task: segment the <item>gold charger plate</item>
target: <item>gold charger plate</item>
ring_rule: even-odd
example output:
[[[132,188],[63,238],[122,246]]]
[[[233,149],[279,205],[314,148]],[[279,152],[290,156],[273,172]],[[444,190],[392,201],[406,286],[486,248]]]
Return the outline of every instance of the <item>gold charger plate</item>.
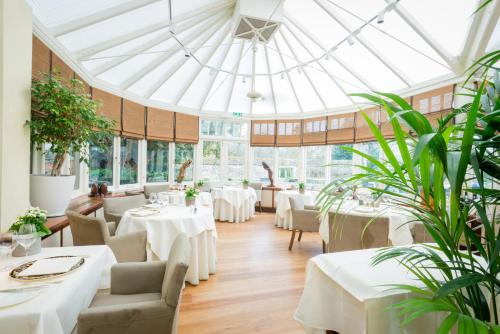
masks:
[[[15,280],[25,282],[32,281],[36,281],[50,279],[59,277],[70,273],[81,267],[86,260],[82,257],[79,262],[76,263],[70,270],[66,272],[47,274],[38,275],[22,276],[18,276],[22,271],[28,268],[36,262],[37,260],[30,261],[20,265],[15,268],[9,273],[9,277]],[[76,256],[53,256],[46,259],[57,258],[65,258],[78,257]]]

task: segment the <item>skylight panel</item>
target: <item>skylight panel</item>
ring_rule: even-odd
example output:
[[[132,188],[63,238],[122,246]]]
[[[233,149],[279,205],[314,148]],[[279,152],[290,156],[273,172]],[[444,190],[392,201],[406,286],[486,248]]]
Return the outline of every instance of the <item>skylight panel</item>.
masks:
[[[324,55],[324,51],[307,35],[300,30],[289,20],[287,20],[288,23],[281,27],[282,31],[287,31],[295,36],[304,46],[312,55],[315,59],[323,55]]]
[[[191,108],[198,109],[203,102],[203,99],[207,91],[210,87],[211,80],[213,80],[216,74],[214,73],[210,73],[210,70],[207,68],[203,68],[193,81],[179,102],[179,105],[184,106]]]
[[[271,79],[267,76],[256,76],[255,81],[256,90],[262,94],[262,99],[253,103],[252,104],[252,114],[271,114],[275,112],[273,100],[273,95],[271,87]]]
[[[328,108],[332,108],[337,107],[344,106],[352,104],[350,100],[347,97],[332,80],[328,75],[328,74],[322,71],[318,64],[308,67],[307,72],[311,80],[320,94]]]
[[[290,71],[289,75],[295,88],[295,91],[300,102],[304,112],[321,110],[325,108],[317,94],[307,78],[306,73],[306,69],[298,69],[296,70]]]
[[[244,79],[240,76],[238,76],[235,81],[231,96],[231,97],[227,112],[231,113],[235,112],[242,113],[250,113],[251,105],[250,99],[246,95],[251,89],[251,78],[246,78]]]
[[[226,104],[228,100],[234,76],[223,72],[219,72],[215,81],[211,88],[204,105],[202,108],[205,110],[224,111]]]
[[[274,95],[276,102],[277,109],[277,113],[297,113],[301,112],[299,105],[298,105],[294,94],[287,76],[275,75],[272,76],[272,80],[274,91]]]

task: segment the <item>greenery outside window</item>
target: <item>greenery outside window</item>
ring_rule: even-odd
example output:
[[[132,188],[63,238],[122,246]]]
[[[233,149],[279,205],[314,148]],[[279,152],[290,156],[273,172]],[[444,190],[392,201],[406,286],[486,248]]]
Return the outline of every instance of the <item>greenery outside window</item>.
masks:
[[[113,144],[114,143],[110,142],[109,146],[103,149],[91,143],[89,146],[89,187],[94,183],[99,183],[106,182],[109,186],[113,185]]]
[[[273,170],[274,162],[274,147],[255,147],[253,152],[254,154],[252,167],[251,174],[251,179],[260,182],[265,182],[263,183],[269,182],[268,174],[266,170],[262,166],[262,162],[265,161]]]
[[[202,166],[201,175],[203,179],[207,179],[211,181],[220,181],[221,157],[221,143],[217,141],[203,141],[203,147]]]
[[[278,158],[278,182],[287,184],[298,183],[298,177],[297,173],[299,161],[300,153],[300,147],[281,147],[277,148]]]
[[[315,189],[320,189],[327,183],[326,166],[326,162],[327,146],[307,146],[305,149],[305,158],[306,180],[306,186]]]
[[[228,179],[233,180],[243,180],[244,176],[245,152],[245,143],[239,142],[228,142],[227,145],[228,148],[227,153],[228,157],[227,161],[228,167]]]
[[[175,177],[177,177],[179,170],[181,166],[186,160],[191,159],[193,163],[186,169],[184,181],[192,181],[193,179],[194,151],[194,144],[175,143]]]
[[[147,141],[147,171],[146,182],[150,183],[157,182],[168,182],[169,156],[169,143],[161,141]]]
[[[121,138],[120,145],[120,185],[134,184],[138,184],[138,140],[134,139],[125,138]]]
[[[331,148],[330,174],[331,181],[332,180],[346,179],[353,175],[353,152],[342,149],[343,146],[348,147],[352,147],[352,144],[343,144],[341,145],[332,145]]]

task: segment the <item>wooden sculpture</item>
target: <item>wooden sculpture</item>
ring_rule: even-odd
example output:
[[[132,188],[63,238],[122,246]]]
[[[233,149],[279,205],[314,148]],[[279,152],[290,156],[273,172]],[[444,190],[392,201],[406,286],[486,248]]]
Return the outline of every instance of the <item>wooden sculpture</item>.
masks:
[[[185,174],[186,169],[191,165],[192,161],[193,160],[189,159],[182,164],[179,170],[178,177],[177,175],[176,182],[180,184],[184,180]]]
[[[273,173],[271,169],[268,164],[264,161],[262,161],[262,165],[265,170],[267,171],[268,175],[268,177],[270,181],[269,187],[274,187],[274,184]]]

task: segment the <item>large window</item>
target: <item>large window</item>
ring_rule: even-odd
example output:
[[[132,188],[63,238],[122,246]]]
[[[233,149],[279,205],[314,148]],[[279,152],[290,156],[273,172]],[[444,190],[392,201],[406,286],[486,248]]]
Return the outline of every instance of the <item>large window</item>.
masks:
[[[89,145],[89,187],[94,183],[100,183],[105,182],[109,185],[113,185],[113,144],[111,141],[109,145],[104,149],[92,144]]]
[[[201,123],[201,135],[206,136],[223,136],[223,125],[224,125],[223,121],[209,120],[202,120]]]
[[[183,163],[189,159],[192,161],[190,167],[186,169],[184,181],[193,181],[193,175],[194,153],[194,144],[190,144],[176,143],[175,146],[175,172],[174,179],[176,179],[178,175],[180,168]]]
[[[247,135],[248,125],[247,123],[237,122],[229,122],[227,123],[226,124],[226,135],[230,137],[235,137],[239,138],[246,137]]]
[[[147,169],[146,182],[150,183],[155,182],[168,182],[168,172],[169,166],[168,162],[169,150],[169,143],[161,141],[147,141]]]
[[[228,159],[227,157],[228,175],[228,180],[241,180],[244,178],[245,162],[245,149],[246,143],[240,142],[227,142],[227,151]]]
[[[305,149],[305,156],[306,186],[315,189],[320,189],[326,185],[327,181],[326,166],[327,146],[306,146]]]
[[[274,170],[273,166],[274,164],[274,153],[275,147],[254,147],[253,150],[254,155],[253,158],[253,163],[251,173],[251,178],[256,181],[263,182],[269,182],[268,174],[266,170],[263,168],[262,163],[263,161],[266,162],[271,169]]]
[[[378,160],[380,160],[380,147],[378,143],[378,142],[373,141],[375,142],[370,142],[355,144],[355,148],[362,152],[371,156]],[[365,166],[372,168],[376,166],[373,163],[368,160],[364,158],[362,158],[361,164]]]
[[[75,153],[68,155],[68,160],[69,174],[71,175],[75,175],[75,180],[74,189],[79,189],[80,185],[80,154],[78,153]]]
[[[352,147],[352,144],[347,144],[343,145],[332,145],[331,148],[330,173],[330,177],[331,181],[343,179],[345,180],[353,175],[353,152],[349,151],[342,148],[343,146],[348,147]]]
[[[217,141],[203,141],[202,166],[201,175],[203,179],[207,179],[211,181],[219,181],[221,178],[221,142]]]
[[[120,185],[134,184],[138,183],[138,140],[135,139],[121,138],[120,145]]]
[[[300,147],[281,147],[277,149],[278,159],[278,174],[277,172],[278,179],[279,184],[290,184],[298,182],[298,169],[300,158]]]

